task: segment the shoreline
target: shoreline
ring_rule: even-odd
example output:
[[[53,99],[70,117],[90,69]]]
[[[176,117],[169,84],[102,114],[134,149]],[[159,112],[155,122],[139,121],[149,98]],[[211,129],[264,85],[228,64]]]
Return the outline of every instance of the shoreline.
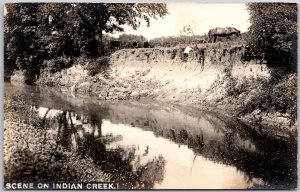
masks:
[[[206,113],[213,114],[216,116],[221,117],[227,119],[233,119],[234,121],[238,121],[246,125],[255,131],[259,133],[265,134],[275,138],[282,139],[289,141],[297,141],[297,132],[291,132],[290,130],[276,126],[276,122],[269,122],[269,124],[261,124],[258,122],[253,121],[253,119],[249,118],[238,117],[233,111],[218,108],[207,103],[203,102],[196,105],[183,102],[173,102],[169,100],[160,100],[153,98],[143,97],[136,99],[123,100],[113,99],[104,100],[97,97],[97,95],[92,95],[81,93],[72,93],[64,91],[59,88],[55,87],[51,87],[51,92],[57,93],[59,94],[54,94],[64,100],[67,98],[72,98],[67,101],[72,103],[74,99],[76,107],[77,103],[82,103],[86,102],[86,99],[90,99],[91,103],[103,102],[107,104],[112,103],[130,103],[134,105],[140,105],[149,106],[154,105],[162,108],[167,107],[174,107],[183,111],[197,114],[197,111],[202,111]],[[40,86],[36,85],[35,87],[43,90],[49,87]],[[12,84],[18,86],[24,86],[18,83],[19,84]]]

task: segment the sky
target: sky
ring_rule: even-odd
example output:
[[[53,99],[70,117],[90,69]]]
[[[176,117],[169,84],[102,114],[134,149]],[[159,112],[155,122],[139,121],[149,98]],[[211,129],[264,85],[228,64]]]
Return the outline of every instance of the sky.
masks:
[[[162,19],[160,18],[157,20],[151,19],[150,23],[150,27],[147,27],[145,22],[143,22],[139,29],[135,30],[128,26],[124,26],[125,32],[123,32],[127,34],[142,35],[148,39],[164,36],[180,36],[180,30],[182,30],[184,26],[190,25],[194,34],[197,35],[201,35],[208,32],[211,29],[217,27],[224,27],[228,26],[234,27],[243,32],[247,31],[247,30],[250,25],[249,18],[249,14],[244,3],[221,3],[217,4],[201,3],[168,3],[167,6],[169,14]],[[117,37],[122,33],[116,33],[112,36]]]

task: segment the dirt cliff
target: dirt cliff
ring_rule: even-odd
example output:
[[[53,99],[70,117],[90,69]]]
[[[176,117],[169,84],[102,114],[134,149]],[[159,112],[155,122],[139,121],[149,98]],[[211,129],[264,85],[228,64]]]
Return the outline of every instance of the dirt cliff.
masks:
[[[241,61],[242,55],[244,51],[244,47],[240,45],[233,46],[228,44],[219,44],[205,44],[192,49],[187,55],[184,55],[184,48],[169,48],[151,49],[121,50],[114,53],[111,58],[112,69],[111,76],[119,80],[121,79],[136,87],[141,83],[140,92],[147,91],[150,87],[141,82],[151,83],[151,85],[158,84],[152,88],[154,93],[160,93],[156,96],[160,99],[166,99],[174,101],[180,101],[184,100],[187,103],[193,103],[200,100],[205,101],[211,101],[222,96],[230,86],[228,86],[225,81],[226,78],[235,78],[238,82],[244,79],[256,79],[260,78],[267,79],[270,77],[270,73],[265,64],[256,64],[255,60],[246,64]],[[216,85],[222,82],[226,84],[217,87]],[[213,94],[217,92],[219,94]]]
[[[269,83],[272,79],[271,71],[265,64],[258,60],[243,61],[243,55],[245,51],[244,45],[232,42],[224,43],[214,43],[200,44],[192,47],[191,51],[185,54],[185,46],[170,48],[152,48],[124,49],[114,52],[107,60],[108,64],[104,71],[100,69],[97,74],[91,72],[89,67],[91,64],[89,60],[82,59],[74,62],[77,63],[71,67],[52,74],[44,70],[36,84],[60,87],[64,91],[70,91],[74,93],[82,93],[96,95],[101,100],[123,100],[148,98],[197,107],[208,107],[223,113],[239,118],[248,122],[266,126],[277,127],[277,129],[285,129],[292,132],[296,132],[297,119],[292,115],[295,111],[296,103],[288,103],[296,98],[293,90],[297,85],[297,78],[296,74],[287,75],[275,88]],[[103,60],[92,63],[95,68],[103,66]],[[281,87],[288,87],[284,92]]]

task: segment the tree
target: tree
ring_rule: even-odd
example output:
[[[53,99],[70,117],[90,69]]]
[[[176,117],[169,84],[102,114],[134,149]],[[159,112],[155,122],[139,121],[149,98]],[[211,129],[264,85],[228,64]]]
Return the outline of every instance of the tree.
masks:
[[[50,57],[57,57],[62,55],[64,56],[71,57],[78,56],[80,52],[80,41],[88,41],[88,37],[80,33],[79,28],[79,17],[74,10],[73,4],[65,3],[43,3],[39,5],[38,18],[38,22],[39,28],[36,32],[40,38],[39,39],[40,43],[43,44],[47,51],[47,52],[51,54]]]
[[[16,68],[23,69],[27,68],[26,72],[26,76],[30,76],[34,79],[40,64],[41,56],[43,55],[39,54],[38,42],[36,41],[38,37],[36,33],[37,26],[37,16],[38,4],[30,3],[26,3],[22,4],[6,4],[7,11],[7,15],[5,17],[5,53],[6,57],[5,62],[5,68]],[[28,68],[29,64],[32,67]]]
[[[82,51],[87,52],[91,52],[91,56],[99,56],[102,54],[103,36],[103,32],[107,33],[120,32],[124,31],[123,25],[128,25],[135,29],[139,27],[141,23],[141,20],[145,20],[148,27],[150,24],[150,18],[164,17],[168,13],[167,11],[166,4],[161,4],[153,3],[149,4],[145,3],[141,4],[128,3],[124,4],[116,3],[75,3],[71,4],[65,3],[50,3],[45,4],[41,4],[40,12],[41,18],[45,18],[43,23],[47,23],[51,16],[51,29],[47,28],[47,24],[43,27],[52,31],[56,31],[60,38],[57,38],[59,42],[65,42],[65,46],[76,44],[75,47],[79,46]]]
[[[296,70],[297,66],[297,4],[293,3],[248,3],[247,5],[250,16],[250,20],[251,24],[248,35],[246,39],[247,43],[259,54],[263,54],[265,58],[270,66],[280,66],[290,70]]]
[[[81,24],[86,28],[91,29],[90,33],[95,37],[95,41],[99,41],[98,45],[102,45],[103,32],[110,33],[116,32],[120,32],[124,31],[123,25],[130,25],[133,29],[137,29],[141,24],[141,19],[145,20],[148,27],[150,24],[150,18],[164,17],[168,12],[167,11],[166,4],[150,3],[142,3],[138,4],[132,3],[121,4],[117,3],[104,3],[102,4],[88,3],[86,4],[76,4],[76,10],[82,22]],[[102,46],[98,46],[97,52],[98,56],[101,52]]]
[[[153,3],[149,4],[145,3],[139,4],[130,3],[126,4],[114,3],[22,3],[9,3],[5,4],[7,11],[5,18],[5,59],[6,65],[17,63],[16,67],[20,69],[25,69],[26,75],[31,82],[27,83],[31,83],[39,77],[40,70],[43,66],[44,61],[51,60],[61,57],[73,58],[83,54],[94,57],[102,55],[103,36],[103,32],[110,33],[117,31],[124,31],[123,25],[128,25],[136,29],[140,26],[142,20],[146,20],[148,27],[150,24],[150,18],[156,18],[165,16],[168,12],[165,4]]]

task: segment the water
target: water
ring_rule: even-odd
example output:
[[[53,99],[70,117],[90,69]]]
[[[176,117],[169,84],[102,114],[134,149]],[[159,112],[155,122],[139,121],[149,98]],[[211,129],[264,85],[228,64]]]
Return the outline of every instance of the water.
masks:
[[[49,123],[46,131],[58,137],[57,144],[82,158],[90,157],[101,170],[111,175],[113,181],[118,181],[121,188],[188,189],[225,189],[270,188],[283,189],[295,187],[297,178],[297,148],[296,144],[273,138],[267,135],[261,135],[252,130],[247,126],[235,120],[226,118],[216,113],[152,102],[131,102],[127,101],[119,102],[104,102],[91,97],[86,98],[70,94],[60,93],[49,90],[42,90],[35,87],[15,87],[10,84],[5,84],[6,95],[20,94],[25,95],[29,111],[36,113],[38,117]]]

